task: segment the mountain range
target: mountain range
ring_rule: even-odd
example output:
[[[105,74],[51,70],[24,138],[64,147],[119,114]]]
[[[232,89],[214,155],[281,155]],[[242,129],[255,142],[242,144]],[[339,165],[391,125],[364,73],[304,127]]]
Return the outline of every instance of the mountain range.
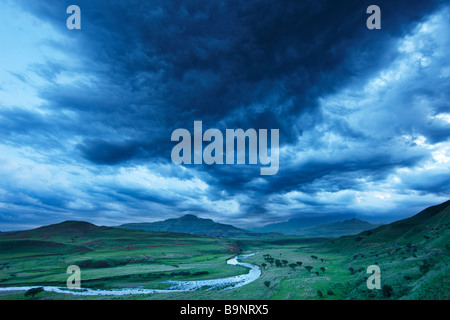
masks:
[[[386,239],[402,241],[417,239],[417,237],[432,238],[434,231],[444,229],[448,234],[450,225],[449,220],[450,200],[439,205],[430,207],[411,217],[385,225],[377,225],[354,218],[341,221],[334,221],[327,223],[319,223],[336,218],[331,216],[321,217],[309,217],[292,219],[288,221],[250,230],[246,230],[229,225],[215,222],[211,219],[205,219],[189,214],[179,217],[151,223],[130,223],[117,226],[121,229],[130,229],[146,231],[169,232],[204,235],[213,237],[232,238],[277,238],[289,235],[307,237],[331,237],[335,238],[356,235],[375,242]],[[75,221],[68,222],[46,226],[22,232],[31,234],[40,232],[45,229],[45,235],[69,235],[75,238],[82,234],[100,229],[105,232],[111,227],[99,227],[86,222]],[[440,241],[438,236],[436,242]]]
[[[289,221],[284,222],[269,224],[263,227],[250,229],[255,232],[276,232],[288,235],[302,236],[307,237],[323,236],[332,237],[337,237],[345,235],[351,235],[360,233],[360,232],[376,228],[380,224],[374,224],[354,218],[350,216],[341,216],[338,218],[346,219],[340,222],[336,216],[329,215],[327,216],[300,217],[287,220]]]
[[[351,219],[343,221],[336,221],[325,224],[318,224],[328,219],[332,219],[332,217],[322,218],[304,218],[296,219],[294,223],[287,224],[283,223],[273,228],[264,227],[259,229],[246,230],[235,227],[231,225],[214,222],[213,220],[200,218],[194,215],[188,214],[179,218],[175,218],[149,223],[131,223],[120,225],[119,228],[134,229],[148,231],[158,231],[188,233],[206,235],[216,237],[232,238],[263,237],[279,237],[283,235],[310,237],[338,237],[344,235],[352,235],[380,226],[356,219]]]
[[[191,214],[188,214],[178,218],[174,218],[150,223],[131,223],[120,225],[119,228],[140,230],[147,231],[172,232],[195,234],[205,235],[215,237],[230,238],[275,237],[281,237],[284,235],[277,233],[262,233],[254,232],[238,228],[231,225],[214,222],[212,219],[203,219]]]

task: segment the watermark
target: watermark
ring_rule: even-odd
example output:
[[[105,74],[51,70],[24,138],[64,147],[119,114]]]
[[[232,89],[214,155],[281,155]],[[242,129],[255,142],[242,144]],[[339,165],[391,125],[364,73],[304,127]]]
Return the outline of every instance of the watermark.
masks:
[[[70,289],[81,289],[81,271],[79,266],[75,265],[70,265],[67,269],[66,274],[71,274],[68,278],[66,282],[67,288]]]
[[[373,289],[381,289],[381,271],[379,266],[375,265],[370,265],[367,269],[367,273],[368,273],[372,275],[368,277],[366,284],[368,289],[372,290]]]
[[[68,14],[72,14],[67,18],[66,25],[69,30],[76,29],[80,30],[81,28],[81,10],[79,6],[75,5],[71,5],[67,8],[66,13]]]
[[[366,24],[367,28],[371,30],[376,29],[381,29],[381,10],[379,6],[375,5],[371,5],[367,8],[366,13],[372,15],[367,18]]]
[[[268,129],[259,129],[258,132],[254,129],[249,129],[245,131],[242,129],[226,129],[225,138],[225,156],[224,153],[224,138],[222,132],[217,129],[208,129],[203,134],[202,121],[194,121],[193,153],[194,157],[194,164],[205,164],[209,165],[216,164],[220,165],[224,164],[246,164],[247,154],[246,149],[246,142],[248,139],[248,164],[254,165],[258,164],[258,158],[260,164],[269,166],[260,168],[260,175],[274,175],[278,172],[279,166],[279,129],[270,129],[270,156],[268,153]],[[171,137],[171,141],[180,142],[172,148],[171,159],[174,164],[192,164],[192,141],[190,132],[186,129],[181,128],[173,131]],[[203,142],[210,142],[204,149]],[[237,150],[235,163],[235,149]],[[236,149],[234,143],[237,142]]]

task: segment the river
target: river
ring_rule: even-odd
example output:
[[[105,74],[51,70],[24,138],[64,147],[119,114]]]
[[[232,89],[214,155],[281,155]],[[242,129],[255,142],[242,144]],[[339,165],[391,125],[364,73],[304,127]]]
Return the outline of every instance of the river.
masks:
[[[44,291],[85,296],[93,296],[112,295],[117,296],[122,295],[145,294],[180,292],[200,290],[210,290],[214,289],[227,290],[241,287],[258,279],[261,275],[261,271],[259,267],[249,263],[239,262],[238,259],[246,258],[255,255],[256,253],[251,254],[236,256],[226,261],[230,265],[242,266],[250,269],[248,273],[240,275],[222,278],[203,280],[179,281],[173,281],[171,280],[164,282],[170,284],[169,289],[154,289],[136,288],[110,289],[106,290],[85,288],[79,289],[69,289],[64,287],[46,286],[36,286],[8,287],[0,288],[0,291],[26,291],[30,289],[42,287]]]

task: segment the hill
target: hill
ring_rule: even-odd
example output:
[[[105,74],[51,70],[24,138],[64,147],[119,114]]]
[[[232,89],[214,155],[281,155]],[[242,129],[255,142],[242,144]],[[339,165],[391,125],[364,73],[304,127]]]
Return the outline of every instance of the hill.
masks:
[[[195,279],[209,277],[223,277],[245,273],[245,268],[228,269],[224,261],[242,250],[234,240],[219,239],[201,235],[166,232],[156,232],[97,226],[86,222],[74,221],[65,222],[34,229],[0,234],[0,287],[9,286],[65,286],[67,278],[66,270],[69,265],[78,265],[83,271],[83,288],[108,288],[146,286],[152,287],[167,286],[161,283],[167,280],[183,279],[189,276]]]
[[[58,255],[76,253],[82,253],[100,250],[111,250],[112,248],[118,252],[121,250],[133,250],[141,248],[152,248],[162,246],[179,245],[179,243],[185,243],[187,238],[189,243],[202,242],[214,242],[214,239],[199,235],[191,235],[168,232],[149,232],[143,231],[100,226],[85,222],[79,221],[67,221],[61,223],[45,226],[30,230],[4,233],[0,234],[0,258],[5,257],[22,257],[37,256]]]
[[[349,237],[341,237],[336,243],[344,244],[351,242],[361,245],[372,243],[389,243],[401,245],[412,244],[424,247],[430,247],[444,249],[448,244],[448,239],[450,235],[450,200],[438,205],[432,206],[409,218],[397,221],[390,224],[384,225],[369,231],[365,231],[355,236]]]
[[[448,299],[450,290],[450,284],[448,275],[450,271],[450,200],[441,204],[430,207],[409,218],[401,220],[352,236],[345,236],[320,244],[325,251],[348,257],[344,266],[355,279],[363,279],[367,278],[366,268],[371,265],[379,266],[382,276],[383,298],[410,299]],[[365,281],[361,281],[347,295],[349,299],[372,298],[381,295],[378,293],[367,289]]]
[[[188,214],[178,218],[167,219],[167,220],[150,223],[132,223],[120,225],[119,228],[134,229],[138,230],[151,231],[177,232],[182,233],[206,235],[215,237],[230,238],[267,237],[280,237],[280,234],[261,233],[257,233],[238,228],[231,225],[214,222],[212,219],[204,219],[190,214]]]

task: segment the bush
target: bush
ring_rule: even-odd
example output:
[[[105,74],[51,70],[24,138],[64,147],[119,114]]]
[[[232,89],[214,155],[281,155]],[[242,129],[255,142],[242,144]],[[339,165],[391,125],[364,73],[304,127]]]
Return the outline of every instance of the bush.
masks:
[[[270,286],[270,281],[265,281],[264,284],[267,288],[268,287]]]
[[[102,260],[85,260],[77,263],[77,265],[81,268],[106,268],[111,267],[115,265],[114,262],[110,261]]]
[[[190,275],[190,272],[188,271],[181,271],[177,272],[174,272],[170,273],[170,276],[181,276]]]
[[[425,274],[430,270],[433,265],[433,264],[428,261],[429,260],[424,260],[423,264],[419,266],[419,270],[424,274]]]
[[[323,298],[323,295],[321,291],[319,290],[318,289],[317,293],[320,298]]]
[[[382,288],[382,292],[383,296],[388,298],[392,296],[393,294],[393,290],[392,286],[388,285],[383,285]]]
[[[25,296],[30,296],[30,295],[34,298],[35,295],[39,293],[44,291],[43,287],[39,287],[35,288],[32,288],[28,290],[25,292]]]

